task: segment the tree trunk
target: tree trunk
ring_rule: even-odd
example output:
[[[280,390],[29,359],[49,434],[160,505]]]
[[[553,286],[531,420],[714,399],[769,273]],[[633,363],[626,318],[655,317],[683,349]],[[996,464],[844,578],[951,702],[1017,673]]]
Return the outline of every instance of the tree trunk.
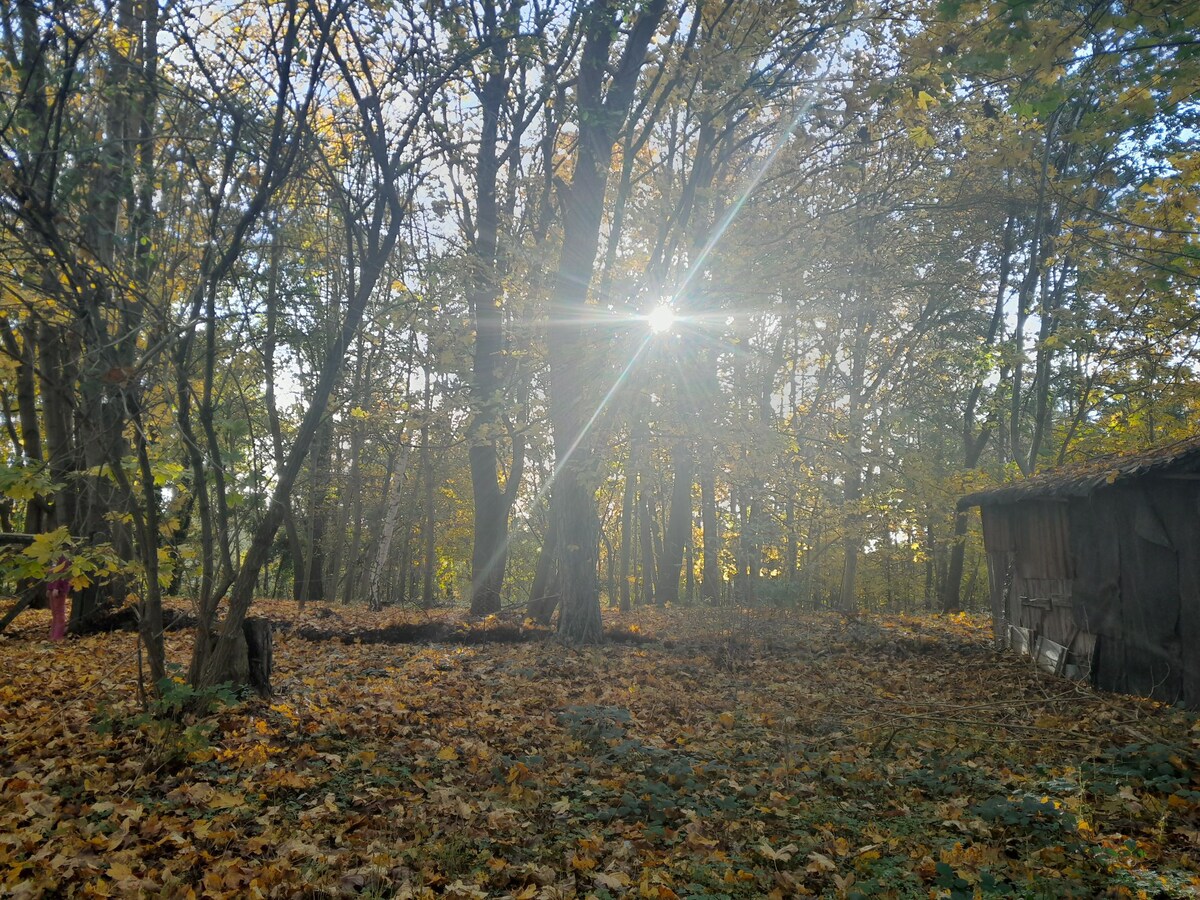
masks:
[[[651,501],[647,489],[649,480],[643,471],[639,477],[639,501],[638,505],[641,560],[641,603],[648,605],[656,604],[656,577]]]
[[[616,573],[616,552],[610,537],[602,529],[601,538],[604,553],[605,567],[607,579],[606,595],[608,607],[618,606],[618,591]]]
[[[865,311],[860,311],[855,318],[855,329],[853,338],[847,418],[849,435],[843,452],[845,462],[843,495],[844,509],[843,568],[838,607],[845,612],[851,612],[857,607],[857,570],[863,539],[863,517],[861,509],[863,478],[863,464],[864,416],[863,401],[869,318]],[[859,303],[865,303],[861,297]]]
[[[599,241],[606,185],[615,141],[628,116],[648,47],[666,8],[665,0],[650,0],[641,8],[628,31],[620,60],[613,66],[610,55],[623,11],[614,0],[593,0],[584,13],[584,39],[576,87],[577,145],[571,185],[565,190],[562,246],[552,294],[554,300],[549,331],[550,414],[557,464],[557,474],[551,498],[551,527],[558,531],[559,578],[562,595],[559,634],[570,643],[594,643],[603,639],[598,580],[598,524],[590,473],[589,413],[583,408],[590,379],[583,365],[593,356],[586,320],[586,303]],[[608,90],[604,91],[604,79],[610,71]]]
[[[45,445],[50,473],[55,483],[62,486],[55,493],[48,525],[73,527],[77,520],[79,496],[77,486],[69,474],[77,467],[71,409],[72,401],[67,389],[75,380],[74,355],[68,341],[68,333],[54,325],[44,324],[39,329],[39,392],[42,399],[42,416],[45,428]]]
[[[332,539],[332,551],[326,571],[326,580],[328,597],[331,603],[341,594],[343,583],[349,581],[347,556],[352,516],[356,523],[361,515],[362,490],[361,486],[360,465],[363,438],[361,421],[351,415],[349,422],[350,438],[347,449],[348,462],[341,458],[342,446],[341,442],[335,442],[338,458],[331,471],[346,472],[346,477],[336,493],[337,498]],[[355,401],[363,400],[362,371],[362,342],[360,341],[356,354]]]
[[[388,498],[386,511],[367,588],[368,607],[372,610],[379,610],[383,608],[383,582],[391,552],[392,545],[403,499],[405,478],[410,451],[410,447],[406,444],[401,446],[399,458],[395,473],[391,477],[391,487],[385,485],[385,494]]]
[[[347,306],[340,333],[330,345],[320,368],[310,405],[301,422],[291,448],[280,466],[266,513],[255,530],[248,550],[230,590],[229,607],[216,641],[211,647],[206,641],[196,640],[189,680],[197,687],[206,687],[230,680],[237,639],[253,599],[253,589],[262,566],[267,562],[276,532],[284,518],[287,499],[291,494],[341,374],[343,361],[385,264],[395,245],[400,232],[402,205],[393,182],[383,190],[382,202],[386,202],[390,218],[385,226],[377,219],[380,231],[368,237],[369,252],[362,258],[359,283]],[[391,171],[386,153],[373,146],[377,163]]]
[[[620,526],[620,539],[617,572],[619,599],[619,608],[621,612],[629,612],[631,608],[631,575],[630,568],[634,521],[633,514],[635,497],[637,490],[637,471],[635,465],[634,439],[631,434],[629,456],[625,469],[625,479]]]
[[[674,472],[668,521],[663,541],[663,552],[660,565],[659,594],[663,603],[675,603],[679,600],[680,567],[683,560],[685,544],[690,536],[692,520],[692,493],[694,468],[691,450],[686,440],[681,439],[676,442],[672,455]]]
[[[270,620],[254,617],[246,618],[242,627],[247,646],[247,676],[245,680],[262,698],[269,698],[273,693],[270,682],[273,663],[272,640],[272,625]]]
[[[427,369],[426,374],[425,407],[426,418],[421,430],[421,464],[424,489],[423,493],[421,534],[423,547],[421,601],[423,607],[429,609],[435,605],[435,578],[437,562],[435,487],[436,478],[431,445],[431,430],[428,420],[432,413],[432,387],[431,374]]]
[[[992,314],[984,340],[984,349],[992,348],[1001,336],[1005,305],[1008,298],[1016,223],[1014,215],[1009,214],[1006,218],[1001,246],[998,282]],[[991,434],[991,425],[985,425],[976,434],[976,420],[979,403],[984,387],[983,379],[977,379],[968,396],[964,409],[960,435],[962,446],[964,469],[971,470],[977,466]],[[968,529],[968,520],[966,512],[956,512],[947,577],[943,586],[941,605],[943,612],[959,611],[961,607],[961,584],[965,553],[965,539]],[[927,579],[926,604],[931,607],[933,598],[930,588],[931,575]],[[931,542],[933,532],[931,523],[926,526]]]
[[[416,537],[415,524],[411,521],[405,521],[402,531],[403,536],[399,566],[388,564],[388,596],[395,596],[397,603],[402,605],[410,602],[417,593],[419,585],[419,570],[415,568],[413,563]]]
[[[550,527],[540,552],[530,592],[527,614],[534,622],[543,625],[549,625],[560,598],[560,589],[558,583],[558,538],[556,532]]]
[[[353,499],[349,514],[351,531],[349,543],[344,556],[344,561],[340,569],[342,581],[342,605],[350,605],[354,592],[360,581],[359,573],[361,568],[363,513],[364,494],[361,459],[362,453],[362,429],[356,429],[351,444],[352,459],[351,470],[348,481],[348,491]]]
[[[509,42],[498,26],[496,4],[483,4],[483,36],[492,41],[488,74],[478,94],[482,124],[476,170],[476,198],[475,233],[471,248],[475,266],[475,278],[468,297],[475,326],[475,339],[471,393],[474,418],[471,424],[469,458],[474,507],[470,608],[472,615],[487,615],[501,611],[503,579],[507,562],[509,517],[515,490],[502,491],[499,484],[498,433],[501,423],[501,387],[498,367],[504,350],[501,297],[497,259],[499,244],[499,215],[497,199],[499,118],[508,89],[506,76]]]
[[[310,518],[308,563],[305,591],[301,598],[301,609],[305,602],[322,603],[326,601],[325,580],[325,569],[327,529],[329,514],[329,487],[332,475],[331,465],[333,436],[333,422],[331,417],[326,417],[318,430],[310,460]]]
[[[701,490],[702,564],[701,599],[712,605],[718,605],[720,599],[721,581],[721,572],[719,560],[720,542],[716,504],[715,465],[713,459],[713,449],[705,442],[701,452],[701,465],[699,478]]]
[[[272,235],[266,299],[266,326],[262,352],[265,381],[264,401],[275,459],[282,459],[284,455],[282,428],[276,397],[275,352],[277,341],[277,324],[280,304],[279,283],[279,260],[281,252],[281,231],[279,222],[275,222],[271,231]],[[289,496],[285,500],[284,525],[293,566],[292,596],[300,606],[307,594],[304,582],[306,569],[303,545]]]
[[[0,316],[0,336],[7,352],[16,362],[16,398],[18,418],[20,427],[19,450],[23,458],[22,465],[41,466],[44,462],[38,415],[36,379],[36,343],[31,337],[32,328],[26,328],[19,341],[6,317]],[[34,534],[47,530],[44,525],[48,517],[48,509],[42,496],[36,496],[27,501],[23,529],[25,533]]]
[[[690,607],[695,601],[694,553],[694,545],[690,533],[685,546],[684,564],[685,566],[685,596],[686,602]]]

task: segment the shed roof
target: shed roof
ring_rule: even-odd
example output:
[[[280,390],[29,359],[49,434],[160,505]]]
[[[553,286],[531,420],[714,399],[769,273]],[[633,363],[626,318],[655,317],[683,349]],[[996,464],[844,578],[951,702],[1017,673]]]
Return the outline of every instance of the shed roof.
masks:
[[[1098,489],[1148,475],[1191,474],[1200,472],[1200,434],[1151,450],[1128,454],[1112,454],[1095,458],[1083,463],[1047,472],[997,487],[964,495],[958,502],[959,510],[975,506],[1005,504],[1036,498],[1045,499],[1088,496]]]

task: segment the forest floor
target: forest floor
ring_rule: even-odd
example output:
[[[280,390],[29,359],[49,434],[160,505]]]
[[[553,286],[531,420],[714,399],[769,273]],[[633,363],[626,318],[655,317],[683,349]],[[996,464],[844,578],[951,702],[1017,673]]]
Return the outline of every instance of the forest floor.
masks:
[[[606,619],[626,640],[574,650],[511,623],[466,624],[458,613],[438,612],[434,643],[372,643],[380,629],[430,621],[416,613],[310,608],[300,617],[292,603],[264,600],[254,610],[277,621],[273,700],[193,697],[181,682],[147,711],[137,704],[135,635],[119,632],[50,644],[47,613],[24,613],[0,643],[0,896],[614,897],[1192,897],[1200,890],[1200,725],[1195,715],[1141,700],[1105,694],[1034,671],[1026,662],[989,649],[987,623],[970,617],[846,617],[773,611],[643,610]],[[190,630],[168,634],[169,656],[186,662]],[[208,712],[180,711],[211,700]],[[357,632],[348,644],[327,635]]]

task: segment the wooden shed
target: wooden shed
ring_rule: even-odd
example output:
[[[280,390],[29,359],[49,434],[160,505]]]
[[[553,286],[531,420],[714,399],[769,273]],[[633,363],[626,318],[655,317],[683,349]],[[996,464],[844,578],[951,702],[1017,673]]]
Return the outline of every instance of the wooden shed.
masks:
[[[959,509],[980,506],[989,571],[992,609],[998,641],[1031,655],[1046,669],[1091,681],[1103,689],[1147,696],[1200,709],[1200,441],[1200,436],[1143,454],[1108,457],[961,498]]]

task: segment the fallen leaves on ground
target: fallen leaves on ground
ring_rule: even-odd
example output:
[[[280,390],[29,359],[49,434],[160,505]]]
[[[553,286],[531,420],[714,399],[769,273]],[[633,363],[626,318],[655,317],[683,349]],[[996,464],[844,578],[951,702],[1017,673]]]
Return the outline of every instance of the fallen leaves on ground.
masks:
[[[25,613],[18,633],[0,641],[0,895],[170,896],[633,897],[1187,897],[1200,888],[1200,729],[1193,715],[1146,701],[1103,694],[1031,670],[1027,662],[991,651],[984,622],[968,618],[847,617],[769,611],[642,610],[606,623],[648,641],[573,650],[541,634],[488,642],[479,633],[512,626],[439,613],[444,640],[419,645],[305,639],[316,630],[366,634],[430,621],[411,614],[311,607],[302,614],[283,601],[263,601],[255,613],[296,626],[276,631],[274,699],[236,701],[199,715],[171,695],[145,712],[136,703],[137,660],[133,635],[116,633],[50,644],[37,613]],[[186,662],[190,635],[168,635],[171,659]]]

